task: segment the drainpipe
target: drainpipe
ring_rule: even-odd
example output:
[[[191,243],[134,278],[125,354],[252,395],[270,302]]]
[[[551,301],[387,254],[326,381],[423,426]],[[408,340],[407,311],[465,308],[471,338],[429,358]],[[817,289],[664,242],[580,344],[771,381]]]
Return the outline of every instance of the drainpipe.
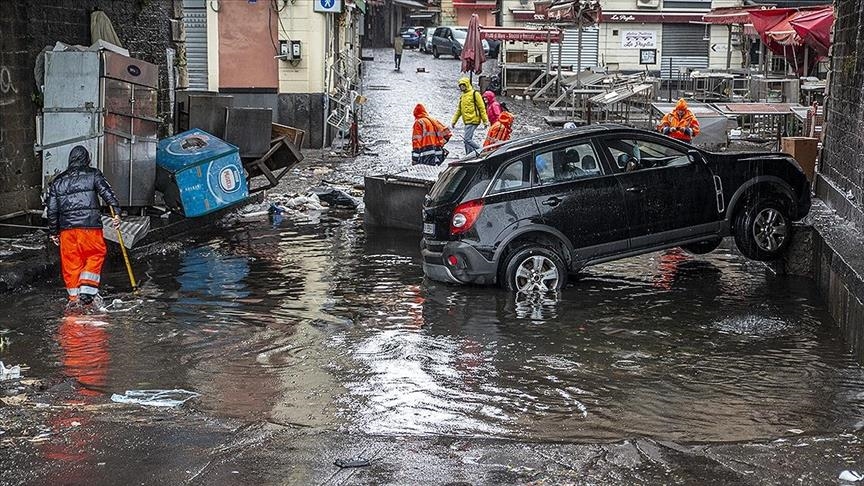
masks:
[[[327,120],[329,116],[330,107],[329,102],[329,84],[327,62],[329,47],[329,37],[330,19],[331,13],[325,13],[324,45],[323,54],[324,52],[323,73],[322,71],[324,88],[323,100],[324,104],[323,117],[322,149],[326,147],[327,131]]]

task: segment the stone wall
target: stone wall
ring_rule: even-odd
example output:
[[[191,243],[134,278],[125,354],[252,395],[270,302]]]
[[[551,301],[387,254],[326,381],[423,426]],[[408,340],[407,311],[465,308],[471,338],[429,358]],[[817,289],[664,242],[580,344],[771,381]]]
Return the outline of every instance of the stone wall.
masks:
[[[101,8],[109,16],[119,37],[132,56],[159,65],[160,71],[159,113],[163,121],[161,135],[166,135],[170,125],[171,107],[168,92],[168,70],[166,58],[166,49],[174,46],[172,41],[171,18],[180,17],[173,0],[1,0],[0,5],[0,175],[0,216],[23,209],[40,207],[41,162],[33,150],[36,130],[35,121],[39,102],[35,87],[34,68],[36,55],[45,47],[60,41],[69,44],[90,45],[90,14],[94,8]]]
[[[864,30],[858,29],[864,20],[864,0],[836,0],[836,19],[828,100],[826,106],[826,121],[824,146],[817,182],[817,195],[843,217],[864,227],[864,96]]]

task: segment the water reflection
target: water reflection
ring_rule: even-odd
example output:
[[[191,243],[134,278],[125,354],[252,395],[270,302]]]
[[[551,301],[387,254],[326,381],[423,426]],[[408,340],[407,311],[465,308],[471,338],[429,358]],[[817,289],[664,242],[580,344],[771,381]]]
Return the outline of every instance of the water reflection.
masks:
[[[423,280],[416,235],[396,232],[365,233],[359,220],[322,215],[318,223],[262,222],[236,227],[218,238],[193,242],[187,251],[151,257],[144,305],[127,314],[112,314],[110,325],[63,321],[47,338],[57,349],[45,344],[44,320],[55,311],[31,305],[51,293],[38,289],[1,311],[15,339],[28,345],[4,350],[4,362],[34,362],[34,375],[56,371],[78,381],[86,393],[120,392],[138,388],[182,388],[202,393],[195,406],[206,414],[388,434],[447,434],[554,440],[620,439],[640,435],[677,440],[728,441],[775,438],[792,428],[815,432],[833,432],[855,426],[864,409],[859,393],[864,375],[851,358],[817,298],[812,282],[773,276],[726,248],[698,258],[675,250],[589,268],[557,295],[516,295],[496,289],[444,285]],[[108,278],[123,279],[122,268]]]

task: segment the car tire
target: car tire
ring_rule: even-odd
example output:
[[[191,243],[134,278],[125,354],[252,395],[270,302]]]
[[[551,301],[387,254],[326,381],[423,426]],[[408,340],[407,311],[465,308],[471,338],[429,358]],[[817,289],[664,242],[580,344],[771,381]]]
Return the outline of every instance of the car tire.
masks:
[[[566,283],[568,272],[567,268],[563,260],[556,251],[552,248],[536,244],[521,247],[512,253],[507,259],[504,267],[502,287],[512,291],[523,292],[538,292],[557,291],[563,288]]]
[[[697,255],[703,255],[711,252],[718,248],[722,241],[720,238],[716,238],[680,246],[683,250],[690,254]]]
[[[440,57],[440,53],[438,51],[437,46],[433,46],[432,49],[432,53],[434,58],[437,59]]]
[[[778,258],[787,247],[791,238],[791,221],[787,206],[776,199],[756,199],[745,203],[745,207],[737,214],[734,223],[736,245],[743,255],[753,260],[766,261]]]

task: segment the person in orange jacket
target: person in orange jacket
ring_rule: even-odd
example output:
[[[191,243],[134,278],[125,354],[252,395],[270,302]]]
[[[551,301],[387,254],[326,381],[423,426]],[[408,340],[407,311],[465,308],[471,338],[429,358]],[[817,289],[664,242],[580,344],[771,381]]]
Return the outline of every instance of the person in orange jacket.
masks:
[[[100,197],[114,209],[113,227],[119,228],[120,222],[119,216],[120,212],[119,201],[101,171],[90,166],[90,155],[86,148],[80,145],[71,149],[67,170],[57,176],[48,189],[47,208],[48,231],[53,242],[60,247],[61,269],[70,303],[90,304],[98,294],[102,269],[107,249],[103,236]]]
[[[694,137],[699,134],[700,130],[698,121],[688,106],[685,100],[681,97],[678,101],[673,111],[665,115],[657,127],[657,130],[675,139],[690,143]]]
[[[487,133],[487,136],[484,142],[483,147],[506,141],[510,139],[512,132],[512,125],[514,118],[512,114],[504,110],[499,116],[497,121],[493,124]]]
[[[439,165],[446,157],[447,153],[444,146],[452,136],[450,129],[434,118],[430,116],[423,104],[417,104],[413,112],[415,119],[412,131],[412,164]]]

